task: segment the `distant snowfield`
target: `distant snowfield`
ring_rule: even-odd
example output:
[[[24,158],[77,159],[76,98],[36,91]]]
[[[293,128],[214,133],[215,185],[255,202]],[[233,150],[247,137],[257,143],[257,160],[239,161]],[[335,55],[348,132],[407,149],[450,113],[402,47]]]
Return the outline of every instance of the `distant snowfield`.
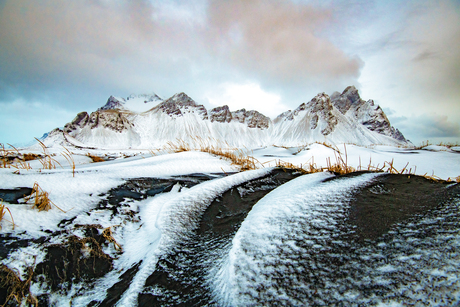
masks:
[[[112,244],[103,245],[103,251],[113,257],[113,270],[90,284],[74,283],[70,290],[51,294],[48,303],[58,306],[83,306],[104,300],[107,290],[120,281],[121,275],[138,263],[137,269],[129,285],[120,295],[117,306],[136,306],[138,293],[161,293],[154,289],[146,290],[143,285],[155,270],[160,258],[197,228],[202,215],[212,201],[233,187],[269,175],[279,160],[307,168],[311,163],[318,167],[326,167],[328,158],[334,164],[340,155],[334,150],[319,143],[300,148],[267,147],[244,150],[258,161],[258,170],[243,172],[229,160],[198,151],[168,153],[164,150],[153,155],[147,150],[71,150],[76,166],[74,176],[67,160],[60,154],[64,149],[57,147],[48,149],[60,165],[51,170],[43,170],[39,161],[30,161],[31,170],[20,170],[17,175],[14,168],[0,168],[0,189],[31,188],[36,181],[53,202],[65,212],[56,209],[39,212],[29,205],[3,202],[10,210],[15,222],[14,230],[7,212],[1,224],[0,234],[27,240],[49,238],[46,244],[31,243],[13,250],[2,260],[3,264],[18,271],[22,279],[26,278],[26,268],[44,262],[47,245],[63,242],[69,233],[82,237],[84,233],[76,225],[99,225],[103,228],[112,227],[115,240],[123,247],[123,253],[118,252]],[[278,286],[279,280],[271,279],[270,273],[293,275],[296,265],[276,262],[277,248],[290,243],[287,259],[300,250],[290,241],[297,232],[284,226],[294,227],[299,219],[309,220],[300,234],[303,240],[309,240],[306,236],[311,235],[311,248],[327,252],[329,247],[321,244],[335,237],[334,223],[343,218],[348,193],[378,177],[380,173],[365,174],[347,180],[323,182],[336,176],[327,172],[299,177],[275,189],[255,204],[233,239],[221,252],[221,259],[203,275],[208,276],[209,287],[215,304],[233,306],[257,305],[260,301],[257,292],[261,287],[284,304],[302,304],[302,300],[296,301],[292,293]],[[423,291],[434,285],[453,291],[447,298],[457,303],[460,299],[459,268],[459,254],[460,240],[458,230],[451,232],[449,240],[434,236],[428,245],[418,246],[419,239],[402,242],[414,253],[405,256],[403,251],[388,257],[400,261],[382,265],[377,258],[386,257],[384,245],[352,255],[351,269],[366,257],[374,259],[363,270],[364,274],[371,274],[380,283],[388,282],[388,276],[403,272],[411,264],[432,279],[441,276],[443,281],[426,281],[408,286],[395,285],[394,295],[398,296],[403,289],[414,303],[419,298],[438,306]],[[371,146],[339,145],[337,148],[348,165],[358,169],[367,170],[369,165],[379,167],[392,162],[395,170],[405,169],[413,174],[436,176],[443,179],[460,177],[460,152],[444,147],[430,147],[420,150],[407,149],[387,146]],[[134,217],[99,208],[99,204],[108,198],[109,191],[137,178],[152,178],[171,180],[175,184],[167,191],[140,199],[127,198],[121,203],[120,212],[134,212]],[[326,296],[327,288],[319,290],[325,296],[351,303],[384,303],[377,297],[360,294],[360,286],[371,281],[348,280],[344,278],[328,285],[330,291]],[[438,256],[439,265],[428,264],[430,248],[438,248],[442,243],[453,251],[447,255]],[[208,175],[209,179],[188,187],[180,180],[197,174]],[[45,284],[32,282],[31,293],[38,296],[49,292]],[[294,277],[289,282],[300,291],[316,291],[309,285],[300,284]],[[87,152],[112,160],[94,163]],[[446,216],[458,210],[458,198],[449,208]],[[268,256],[259,262],[250,257],[261,253]],[[400,306],[386,295],[388,305]],[[410,225],[400,225],[402,230],[409,231]],[[323,226],[327,231],[314,232]],[[40,154],[39,147],[31,151]],[[407,263],[402,263],[403,257],[408,257]],[[418,274],[413,269],[409,274]]]
[[[348,165],[353,167],[358,170],[367,170],[369,165],[374,167],[381,168],[389,163],[393,163],[394,168],[399,171],[404,169],[418,175],[434,175],[445,180],[449,178],[453,179],[460,176],[460,152],[448,148],[443,146],[432,146],[419,150],[378,145],[365,147],[353,145],[346,145],[342,144],[335,147],[340,151],[342,160],[347,161]],[[336,151],[320,144],[315,143],[305,148],[296,148],[270,147],[252,150],[253,156],[266,166],[275,166],[276,159],[305,167],[313,162],[317,167],[327,167],[327,158],[334,164],[339,156]],[[388,166],[383,169],[388,169]]]

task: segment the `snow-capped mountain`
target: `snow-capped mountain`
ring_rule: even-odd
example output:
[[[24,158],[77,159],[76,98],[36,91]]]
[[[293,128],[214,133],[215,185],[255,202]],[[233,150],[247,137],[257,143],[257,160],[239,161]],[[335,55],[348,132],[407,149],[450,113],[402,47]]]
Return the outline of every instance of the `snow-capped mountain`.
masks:
[[[254,147],[270,145],[297,146],[317,141],[335,144],[340,143],[352,143],[360,145],[380,144],[397,145],[411,145],[401,133],[391,125],[383,110],[371,100],[365,101],[361,99],[356,88],[350,85],[341,93],[336,92],[330,96],[324,93],[319,94],[307,103],[303,103],[293,111],[289,110],[281,114],[273,120],[254,110],[248,111],[244,109],[232,111],[226,105],[209,110],[197,103],[184,93],[179,93],[166,100],[162,100],[156,94],[136,96],[132,95],[125,99],[111,96],[105,105],[92,113],[80,112],[73,121],[65,125],[63,130],[56,129],[51,132],[48,140],[68,142],[76,146],[106,148],[142,148],[161,147],[170,142],[181,140],[190,144],[210,140],[237,147]]]
[[[160,102],[164,100],[154,93],[152,94],[135,95],[133,94],[126,98],[122,98],[110,96],[105,105],[97,110],[112,110],[110,109],[126,110],[134,112],[139,113],[147,111],[155,106],[155,105]]]

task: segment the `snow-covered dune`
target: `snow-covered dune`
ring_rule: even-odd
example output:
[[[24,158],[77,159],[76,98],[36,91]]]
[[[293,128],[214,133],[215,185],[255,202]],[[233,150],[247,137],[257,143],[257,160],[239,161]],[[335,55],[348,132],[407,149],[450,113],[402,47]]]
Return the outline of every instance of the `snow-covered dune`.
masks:
[[[304,175],[296,171],[269,167],[270,161],[258,170],[243,172],[229,161],[203,152],[160,153],[155,156],[146,151],[127,150],[116,152],[91,149],[88,153],[111,159],[94,164],[84,149],[75,150],[75,176],[60,155],[52,156],[65,166],[49,170],[33,164],[31,169],[0,168],[0,197],[14,219],[14,229],[8,212],[0,223],[2,274],[16,274],[24,282],[33,274],[24,295],[38,300],[40,305],[105,306],[197,305],[221,306],[276,305],[344,305],[408,304],[455,305],[460,302],[459,263],[460,184],[437,182],[419,176],[382,173],[354,173],[342,176],[326,172]],[[435,172],[447,176],[448,164],[453,172],[458,172],[460,154],[438,149],[409,151],[393,147],[357,147],[347,146],[350,164],[359,156],[372,155],[373,161],[414,157],[429,164],[432,160],[445,161],[431,164]],[[279,159],[294,162],[309,158],[312,153],[333,157],[335,150],[316,143],[308,148],[291,148],[273,147],[256,150],[252,153],[262,161]],[[24,202],[23,194],[30,194],[34,183],[38,184],[54,203],[49,211],[39,211]],[[0,294],[0,303],[4,303],[10,288],[4,285]],[[9,304],[15,306],[15,298],[11,295]]]

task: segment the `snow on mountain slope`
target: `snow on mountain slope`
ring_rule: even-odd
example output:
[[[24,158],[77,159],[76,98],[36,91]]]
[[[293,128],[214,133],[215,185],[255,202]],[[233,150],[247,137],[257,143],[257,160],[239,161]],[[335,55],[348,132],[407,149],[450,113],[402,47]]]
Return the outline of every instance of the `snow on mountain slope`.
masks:
[[[281,144],[287,146],[295,146],[310,143],[317,141],[330,143],[334,144],[339,143],[352,143],[361,145],[380,144],[390,144],[394,145],[406,143],[405,141],[395,139],[389,136],[370,130],[363,125],[359,123],[358,119],[342,114],[339,109],[335,108],[329,96],[324,93],[320,93],[307,104],[301,104],[296,110],[286,112],[278,116],[274,121],[274,126],[272,138],[274,144]]]
[[[370,100],[366,102],[360,98],[357,89],[349,86],[342,94],[336,92],[330,97],[324,93],[320,93],[309,102],[301,104],[297,109],[283,113],[273,120],[254,110],[247,111],[243,109],[232,112],[226,105],[209,110],[198,104],[184,93],[179,93],[164,101],[155,95],[130,96],[126,100],[111,96],[105,106],[89,115],[85,112],[79,113],[72,122],[65,125],[63,132],[79,143],[89,147],[114,148],[142,148],[161,147],[170,142],[183,141],[191,145],[197,145],[204,140],[213,143],[218,142],[229,146],[254,148],[267,145],[296,146],[319,141],[335,144],[342,143],[352,143],[360,145],[380,144],[393,145],[411,145],[398,130],[391,126],[383,111]],[[150,104],[159,102],[155,107]]]
[[[163,101],[159,96],[154,93],[153,94],[133,95],[128,96],[126,99],[112,96],[110,96],[106,104],[98,110],[107,110],[114,109],[127,110],[139,113],[145,112],[152,108],[159,102]]]

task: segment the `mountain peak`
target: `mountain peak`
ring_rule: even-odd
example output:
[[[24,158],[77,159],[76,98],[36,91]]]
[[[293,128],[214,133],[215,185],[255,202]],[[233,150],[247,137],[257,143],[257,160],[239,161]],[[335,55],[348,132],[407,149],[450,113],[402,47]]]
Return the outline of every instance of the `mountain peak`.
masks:
[[[202,105],[198,105],[194,100],[184,93],[182,91],[181,93],[177,93],[171,97],[161,103],[154,108],[155,110],[159,110],[167,114],[171,117],[180,117],[184,115],[182,114],[189,113],[194,113],[195,111],[200,115],[202,119],[208,119],[207,109]]]
[[[197,106],[196,102],[186,94],[184,92],[180,92],[175,94],[164,102],[167,103],[174,103],[178,105],[179,106]]]
[[[131,111],[137,113],[141,113],[147,111],[152,108],[153,108],[156,103],[163,100],[159,96],[154,93],[150,94],[142,94],[138,95],[132,94],[126,98],[122,98],[111,96],[109,98],[104,106],[98,109],[98,111],[111,110],[120,110]]]

